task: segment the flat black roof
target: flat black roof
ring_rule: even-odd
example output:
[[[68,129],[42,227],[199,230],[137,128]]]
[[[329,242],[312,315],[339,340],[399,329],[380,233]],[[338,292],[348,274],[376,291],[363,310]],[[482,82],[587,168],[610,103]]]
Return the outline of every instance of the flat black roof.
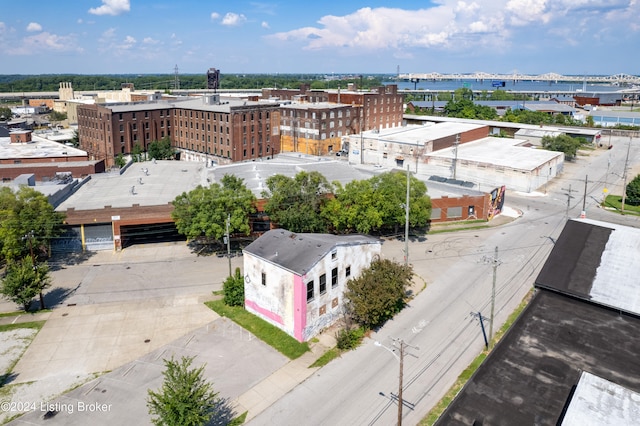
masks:
[[[640,353],[640,320],[636,317],[548,290],[540,289],[514,325],[498,344],[436,423],[436,425],[473,425],[475,420],[480,425],[555,425],[561,417],[564,408],[570,399],[573,387],[577,384],[582,371],[586,371],[636,392],[640,392],[640,363],[637,358]]]
[[[636,242],[640,240],[640,229],[584,219],[568,221],[536,280],[536,293],[527,307],[436,423],[442,425],[558,425],[583,371],[590,373],[632,392],[640,392],[640,316],[637,299],[638,285],[635,279],[640,273],[640,252]],[[601,398],[601,405],[592,409],[604,416],[615,407],[632,418],[639,408],[637,404],[627,404],[613,398]]]

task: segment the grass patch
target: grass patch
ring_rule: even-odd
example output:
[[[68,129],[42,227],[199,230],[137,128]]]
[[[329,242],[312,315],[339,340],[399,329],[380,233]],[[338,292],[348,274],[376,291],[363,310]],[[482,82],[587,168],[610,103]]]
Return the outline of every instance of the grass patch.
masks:
[[[0,325],[0,332],[10,331],[21,328],[28,328],[40,330],[46,321],[35,321],[31,322]]]
[[[440,228],[442,229],[432,228],[432,230],[428,233],[431,234],[435,234],[452,232],[456,232],[466,230],[471,230],[489,228],[489,225],[466,226],[463,226],[465,225],[454,227],[452,224],[451,228]]]
[[[430,411],[420,422],[418,426],[430,426],[434,424],[446,409],[467,382],[481,365],[490,352],[484,349],[459,376],[454,384],[445,395]],[[492,346],[501,339],[518,317],[528,304],[533,296],[533,290],[531,290],[512,314],[508,318],[504,324],[496,333],[492,341]]]
[[[45,313],[52,312],[52,310],[50,309],[43,309],[45,310],[41,310],[30,312],[21,311],[11,312],[0,313],[0,318],[9,317],[13,317],[23,315],[32,315],[41,313]]]
[[[309,350],[308,343],[301,343],[278,328],[250,313],[241,307],[233,307],[225,305],[221,299],[213,301],[205,302],[206,305],[220,315],[229,318],[284,355],[291,359],[296,359]]]
[[[236,417],[229,422],[228,425],[229,426],[239,426],[244,424],[248,413],[248,411],[245,411],[244,413],[237,417]]]
[[[622,196],[613,194],[611,195],[607,195],[603,203],[603,206],[616,209],[618,212],[622,213]],[[624,214],[629,214],[640,215],[640,206],[631,205],[625,202]]]
[[[315,362],[308,367],[310,368],[323,367],[333,360],[337,358],[341,355],[342,351],[336,348],[332,348],[327,351],[319,358]]]

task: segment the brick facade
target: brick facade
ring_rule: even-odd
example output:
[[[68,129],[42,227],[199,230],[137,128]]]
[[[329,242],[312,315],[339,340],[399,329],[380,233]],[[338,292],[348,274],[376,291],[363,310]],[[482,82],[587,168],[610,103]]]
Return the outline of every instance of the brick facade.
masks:
[[[105,171],[104,161],[88,162],[71,161],[67,162],[43,163],[41,158],[39,161],[24,161],[22,164],[0,165],[0,180],[12,180],[22,174],[34,174],[37,181],[44,181],[53,179],[60,172],[70,172],[74,178],[78,178],[97,173],[101,173]]]
[[[491,194],[485,194],[474,196],[465,195],[458,197],[450,197],[444,196],[440,198],[432,198],[432,213],[431,222],[438,223],[451,221],[472,220],[486,220],[490,219],[489,215],[490,211],[491,198]]]

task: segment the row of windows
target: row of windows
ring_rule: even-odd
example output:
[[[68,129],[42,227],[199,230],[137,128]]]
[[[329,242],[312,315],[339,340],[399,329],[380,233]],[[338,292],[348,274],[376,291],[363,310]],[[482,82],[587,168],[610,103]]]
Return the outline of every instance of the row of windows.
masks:
[[[253,112],[249,114],[242,114],[242,121],[247,121],[248,116],[250,120],[254,120],[256,116],[260,121],[263,117],[263,113],[259,111],[256,115]],[[186,110],[178,109],[178,116],[183,117],[187,117],[194,118],[194,110]],[[229,122],[229,118],[230,114],[218,114],[217,117],[218,121],[222,122],[223,121]],[[195,118],[198,119],[198,118],[203,119],[205,118],[205,112],[201,111],[195,111]],[[206,115],[206,119],[209,120],[211,119],[211,113],[207,111]],[[267,110],[265,113],[265,118],[268,119],[270,118],[270,114]],[[216,118],[216,113],[213,113],[214,121]]]
[[[298,114],[298,110],[290,110],[288,115],[286,109],[283,113],[283,117],[289,116],[292,117],[297,117],[302,116],[302,113]],[[337,117],[342,119],[343,114],[343,110],[338,110],[337,115],[335,111],[331,111],[328,115],[330,119]],[[325,112],[320,113],[321,119],[327,119],[327,113]],[[318,114],[315,112],[311,112],[311,118],[315,120]],[[350,111],[352,110],[348,109],[344,112],[346,117],[350,117]],[[304,118],[309,119],[309,111],[304,111]]]
[[[137,115],[136,111],[131,113],[131,118],[135,120],[136,118],[137,120]],[[124,117],[124,113],[120,113],[118,114],[118,118],[121,122],[122,121]],[[146,118],[149,118],[149,111],[145,111],[141,114]],[[160,110],[160,117],[164,117],[165,115],[165,110]],[[170,118],[170,111],[168,108],[166,111],[166,116]]]
[[[132,123],[132,130],[137,132],[138,128],[137,123]],[[166,121],[162,120],[158,123],[160,123],[160,128],[164,128],[165,126],[165,122]],[[121,133],[124,132],[124,126],[125,125],[121,124],[119,126],[119,130]],[[149,122],[145,122],[143,128],[145,129],[149,129]],[[170,121],[168,120],[167,119],[166,124],[167,128],[170,127]]]
[[[306,283],[306,298],[307,302],[314,300],[315,296],[315,282],[316,281],[312,280]],[[319,294],[323,296],[326,292],[327,288],[326,274],[322,274],[319,278]],[[331,287],[333,288],[337,287],[338,283],[338,267],[332,269],[331,274]],[[345,269],[345,279],[349,278],[351,274],[351,267],[347,266]]]
[[[293,127],[299,127],[300,123],[294,119],[290,121],[283,119],[281,124],[284,126],[290,125]],[[317,129],[316,122],[310,122],[306,121],[308,122],[304,122],[304,128],[309,129]],[[336,123],[333,121],[329,121],[329,128],[333,128],[336,127]],[[321,129],[327,129],[327,122],[321,122]],[[343,121],[338,119],[337,127],[343,127]],[[346,126],[350,126],[350,120],[346,120]]]

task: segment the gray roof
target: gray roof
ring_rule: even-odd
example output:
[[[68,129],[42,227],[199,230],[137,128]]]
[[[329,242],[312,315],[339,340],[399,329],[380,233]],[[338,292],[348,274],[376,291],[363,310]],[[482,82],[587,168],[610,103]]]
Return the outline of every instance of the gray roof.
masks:
[[[266,181],[270,176],[277,174],[292,177],[302,171],[317,171],[327,178],[329,182],[337,181],[344,185],[354,180],[364,180],[370,178],[370,174],[364,173],[341,161],[326,157],[318,157],[301,154],[286,154],[279,154],[273,159],[269,160],[246,162],[214,167],[208,171],[210,181],[219,183],[225,174],[229,174],[243,179],[244,184],[252,191],[257,198],[262,198],[262,191],[267,190]]]
[[[578,297],[620,310],[640,315],[640,287],[636,281],[640,273],[640,251],[637,246],[640,239],[640,229],[586,219],[578,219],[567,222],[563,235],[571,235],[558,240],[547,262],[541,271],[537,281],[539,286],[560,290]]]
[[[55,157],[66,157],[71,158],[80,156],[82,157],[87,155],[85,151],[71,147],[61,143],[50,141],[32,134],[32,142],[24,144],[22,143],[10,143],[10,138],[0,138],[0,159],[43,159]]]
[[[599,426],[609,426],[636,425],[640,416],[640,407],[638,403],[640,399],[640,393],[632,391],[588,372],[583,372],[564,417],[561,426],[582,426],[595,423]]]
[[[523,129],[528,129],[541,128],[539,125],[525,124],[523,123],[507,122],[491,120],[485,120],[465,119],[450,117],[434,116],[420,115],[404,114],[405,120],[440,123],[445,122],[456,122],[463,123],[482,124],[493,127],[500,128]],[[567,134],[572,134],[590,136],[594,136],[601,133],[601,129],[594,128],[578,127],[566,128],[555,126],[544,125],[542,128],[551,130],[559,130]]]
[[[517,170],[530,171],[564,154],[563,153],[519,146],[516,146],[527,141],[516,139],[488,137],[459,145],[457,151],[457,159],[460,161],[467,161],[471,163],[485,164]],[[446,148],[427,154],[427,156],[453,159],[456,155],[453,149]]]
[[[96,174],[80,189],[58,206],[57,211],[66,211],[69,207],[78,210],[87,210],[102,209],[108,205],[114,208],[131,207],[135,204],[142,206],[152,206],[165,205],[171,202],[180,194],[190,191],[199,185],[206,184],[204,169],[205,163],[173,161],[155,161],[132,163],[122,175],[115,173],[104,173]]]
[[[568,221],[536,280],[536,292],[532,300],[504,337],[496,346],[438,421],[437,425],[469,425],[476,421],[490,425],[551,424],[573,425],[592,424],[636,425],[640,408],[637,397],[640,390],[640,364],[637,360],[640,349],[640,317],[636,312],[640,266],[639,229],[584,219]]]
[[[245,248],[243,252],[251,254],[290,271],[298,275],[305,275],[319,261],[338,246],[345,246],[371,244],[382,244],[379,239],[364,235],[342,235],[303,233],[296,234],[284,229],[275,229],[267,232]]]

